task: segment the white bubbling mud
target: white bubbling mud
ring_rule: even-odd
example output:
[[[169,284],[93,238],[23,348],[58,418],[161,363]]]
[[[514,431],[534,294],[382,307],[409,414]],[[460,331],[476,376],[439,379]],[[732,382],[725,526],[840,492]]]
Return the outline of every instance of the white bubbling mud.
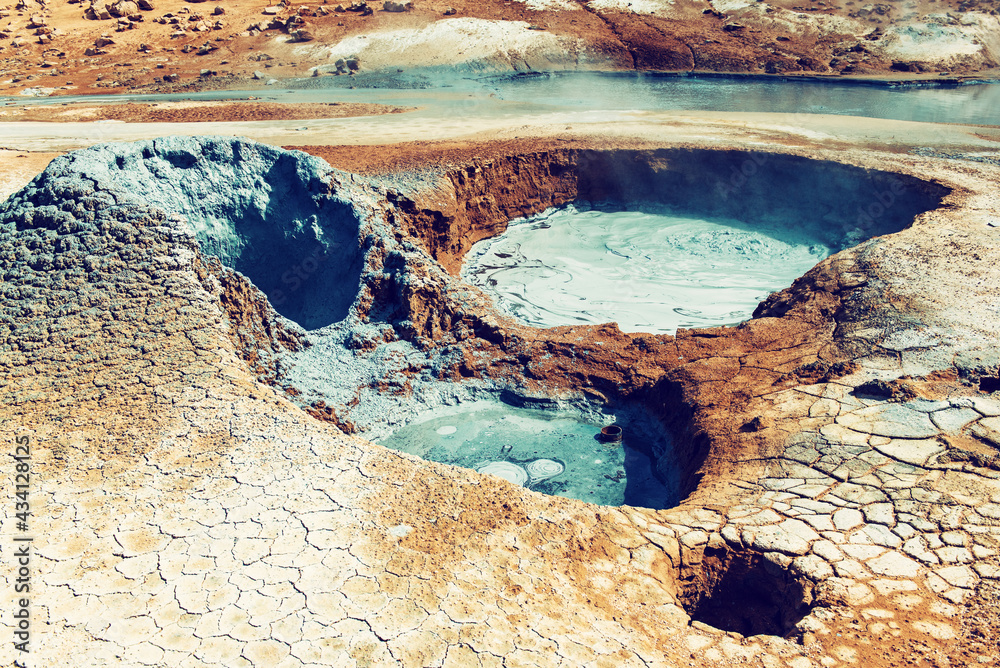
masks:
[[[492,294],[499,309],[529,325],[539,327],[615,322],[626,332],[674,333],[676,329],[734,324],[749,318],[756,306],[772,292],[784,288],[835,250],[798,230],[794,220],[786,227],[752,226],[735,221],[630,211],[581,210],[572,205],[547,211],[535,217],[513,222],[503,235],[477,243],[469,253],[461,277]]]

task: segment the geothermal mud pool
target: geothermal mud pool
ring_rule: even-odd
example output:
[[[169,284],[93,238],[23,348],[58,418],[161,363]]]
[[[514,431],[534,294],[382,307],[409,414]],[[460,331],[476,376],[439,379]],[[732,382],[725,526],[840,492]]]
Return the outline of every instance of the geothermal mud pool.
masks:
[[[571,205],[520,221],[513,221],[505,233],[474,245],[462,270],[462,277],[496,297],[498,307],[528,325],[539,327],[614,322],[625,332],[674,333],[678,327],[686,328],[736,324],[749,318],[758,304],[772,292],[783,289],[833,251],[822,240],[808,237],[795,220],[785,225],[749,225],[731,220],[708,220],[653,212],[625,211],[609,204],[590,211]]]
[[[599,439],[601,428],[615,422],[615,415],[607,412],[519,408],[504,403],[481,401],[453,408],[440,408],[379,441],[381,445],[434,461],[462,466],[484,473],[490,473],[539,492],[610,506],[628,505],[653,508],[673,507],[679,500],[676,471],[671,489],[654,474],[654,460],[667,456],[668,446],[659,426],[637,416],[627,421],[624,438],[619,442]]]

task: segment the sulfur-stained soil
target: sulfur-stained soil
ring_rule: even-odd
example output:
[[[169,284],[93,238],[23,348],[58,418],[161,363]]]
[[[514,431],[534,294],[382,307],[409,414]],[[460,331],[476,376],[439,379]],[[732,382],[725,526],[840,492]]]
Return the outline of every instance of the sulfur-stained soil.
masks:
[[[129,16],[86,19],[88,3],[53,4],[28,1],[0,12],[0,95],[82,94],[133,91],[177,92],[225,88],[265,88],[267,81],[331,76],[415,74],[429,81],[460,75],[570,69],[721,72],[917,79],[956,78],[996,74],[999,53],[997,8],[986,2],[844,3],[747,2],[727,0],[647,0],[630,4],[616,0],[418,1],[405,11],[386,11],[381,1],[369,5],[288,3],[267,10],[264,1],[236,5],[157,0],[144,10],[128,4]]]
[[[364,103],[316,103],[286,104],[252,101],[230,102],[180,102],[107,104],[103,105],[69,104],[56,107],[27,106],[0,108],[0,121],[69,122],[119,121],[133,123],[247,122],[265,121],[300,120],[376,115],[409,111],[410,108]]]

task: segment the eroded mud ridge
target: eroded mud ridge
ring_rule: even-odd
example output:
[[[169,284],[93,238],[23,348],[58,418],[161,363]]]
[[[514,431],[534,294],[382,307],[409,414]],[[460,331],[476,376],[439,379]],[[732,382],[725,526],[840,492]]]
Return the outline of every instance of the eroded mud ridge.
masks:
[[[8,423],[35,443],[36,498],[48,511],[37,519],[38,657],[80,656],[104,664],[338,665],[717,665],[723,660],[760,659],[768,665],[897,665],[904,660],[995,664],[1000,540],[1000,361],[993,343],[1000,319],[991,307],[1000,288],[994,168],[973,175],[924,158],[687,147],[541,149],[375,177],[334,170],[318,159],[234,139],[171,139],[91,148],[59,159],[0,209],[0,255],[3,259],[2,388]],[[604,202],[639,207],[650,203],[753,222],[798,219],[845,247],[762,304],[746,324],[665,334],[624,334],[614,325],[532,329],[501,315],[484,294],[456,277],[471,244],[504,231],[507,221],[570,202]],[[681,504],[672,508],[605,507],[534,493],[504,480],[390,451],[348,434],[377,438],[438,407],[500,397],[541,408],[642,410],[653,415],[672,445],[656,455],[660,473],[677,481]]]

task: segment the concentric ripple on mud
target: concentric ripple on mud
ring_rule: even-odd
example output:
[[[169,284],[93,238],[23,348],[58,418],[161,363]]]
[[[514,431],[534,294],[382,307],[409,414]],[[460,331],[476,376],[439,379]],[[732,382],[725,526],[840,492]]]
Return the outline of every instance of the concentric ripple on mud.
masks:
[[[739,221],[622,210],[588,210],[569,205],[512,224],[503,235],[477,243],[463,268],[463,278],[493,294],[500,309],[529,325],[541,327],[616,322],[626,332],[674,333],[675,329],[733,324],[749,318],[757,304],[774,291],[784,288],[836,249],[792,226],[748,225]]]

